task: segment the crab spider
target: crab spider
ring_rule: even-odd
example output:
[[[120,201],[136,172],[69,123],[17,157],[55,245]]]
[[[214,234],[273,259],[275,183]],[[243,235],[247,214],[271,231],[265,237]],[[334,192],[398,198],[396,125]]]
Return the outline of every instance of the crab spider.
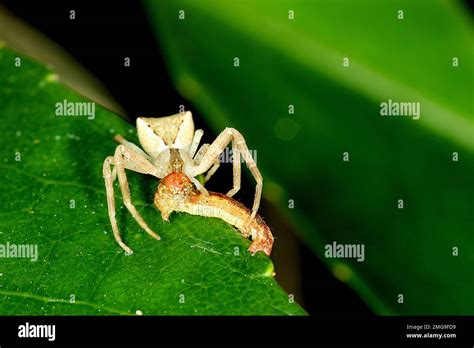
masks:
[[[227,197],[232,197],[240,190],[241,178],[241,161],[240,156],[242,156],[256,181],[256,188],[253,206],[249,221],[245,223],[249,226],[255,217],[259,207],[263,183],[263,179],[253,159],[242,135],[235,128],[225,128],[211,144],[204,144],[198,149],[203,133],[202,129],[194,130],[194,124],[191,112],[187,111],[182,113],[160,118],[150,118],[138,117],[136,122],[139,141],[143,149],[118,135],[114,138],[120,143],[117,147],[113,156],[108,156],[105,160],[103,166],[103,174],[105,182],[109,216],[116,242],[129,254],[133,253],[131,249],[122,241],[115,216],[115,203],[113,185],[114,181],[118,178],[124,204],[138,224],[151,236],[159,240],[158,234],[151,230],[136,209],[132,202],[125,170],[130,170],[140,173],[154,176],[161,179],[173,172],[180,172],[185,174],[202,194],[208,195],[208,191],[195,177],[206,172],[205,181],[206,183],[220,166],[219,157],[223,150],[231,143],[233,152],[233,187],[227,193]]]

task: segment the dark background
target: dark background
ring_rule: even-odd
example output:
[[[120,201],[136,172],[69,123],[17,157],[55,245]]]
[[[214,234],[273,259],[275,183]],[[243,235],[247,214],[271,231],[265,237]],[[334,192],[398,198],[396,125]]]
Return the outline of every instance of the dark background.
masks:
[[[146,15],[139,1],[123,1],[111,3],[95,1],[58,3],[44,1],[43,2],[13,1],[0,1],[9,10],[67,50],[75,59],[101,81],[119,104],[123,107],[131,119],[141,116],[163,116],[177,113],[179,105],[184,104],[187,110],[192,110],[197,128],[201,128],[205,131],[204,142],[211,142],[216,136],[205,124],[199,114],[190,103],[179,95],[171,82],[156,39],[150,29]],[[334,278],[330,272],[313,253],[300,242],[296,242],[301,266],[301,291],[302,299],[297,299],[310,314],[317,315],[352,316],[371,315],[371,311],[353,290]],[[219,170],[210,182],[211,190],[225,192],[231,187],[225,178],[231,177],[231,166]],[[252,205],[253,184],[247,178],[243,178],[242,189],[238,196],[245,205]],[[124,57],[131,57],[131,66],[125,68],[123,64]],[[70,20],[68,12],[73,8],[76,12],[76,20]],[[474,8],[472,1],[465,1],[467,7]]]

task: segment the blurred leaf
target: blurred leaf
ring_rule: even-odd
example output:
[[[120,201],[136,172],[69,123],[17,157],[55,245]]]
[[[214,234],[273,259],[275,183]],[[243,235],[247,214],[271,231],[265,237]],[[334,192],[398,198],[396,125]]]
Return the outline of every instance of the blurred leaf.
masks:
[[[0,41],[5,42],[8,47],[22,54],[40,62],[54,70],[58,76],[61,83],[72,88],[80,94],[98,103],[120,115],[125,115],[125,111],[111,96],[104,86],[82,66],[76,62],[72,56],[60,46],[13,14],[0,4]]]
[[[124,239],[136,253],[127,257],[114,241],[107,213],[105,190],[102,175],[102,163],[106,156],[112,154],[116,145],[112,137],[118,133],[136,142],[135,129],[112,113],[97,105],[94,119],[89,120],[85,117],[59,117],[55,115],[56,102],[87,101],[57,82],[56,74],[22,56],[21,67],[15,67],[15,53],[0,47],[0,132],[2,136],[0,151],[0,188],[1,198],[0,245],[38,245],[37,262],[24,258],[0,258],[0,315],[66,315],[120,314],[135,315],[139,310],[145,315],[269,315],[306,314],[297,304],[292,304],[273,278],[273,265],[269,258],[259,253],[253,257],[246,250],[251,243],[221,220],[185,215],[173,215],[170,223],[165,223],[150,203],[157,181],[141,175],[129,173],[130,185],[134,201],[146,220],[163,238],[158,242],[141,230],[127,211],[119,203],[118,220]],[[116,202],[122,202],[117,192]]]
[[[466,14],[456,1],[227,1],[181,1],[146,1],[152,22],[167,56],[167,60],[178,89],[197,106],[217,132],[228,126],[236,127],[245,135],[250,149],[258,149],[258,164],[264,175],[265,196],[279,205],[299,227],[300,234],[340,280],[348,282],[378,314],[474,314],[474,280],[472,270],[474,266],[473,195],[472,173],[474,168],[473,71],[472,28]],[[418,121],[408,117],[381,117],[379,104],[389,99],[399,102],[421,102],[421,117]],[[356,243],[365,245],[365,260],[324,258],[325,244],[340,243]],[[404,199],[404,209],[398,209],[398,199]],[[404,294],[404,304],[398,304],[398,294]],[[459,67],[452,67],[453,57],[458,58]],[[344,57],[349,58],[349,67],[342,66]],[[453,247],[459,248],[459,256],[453,256]],[[454,151],[458,153],[459,161],[452,161]],[[295,209],[288,209],[290,199],[294,201]],[[343,161],[343,152],[348,152],[349,161]],[[289,10],[294,11],[294,20],[289,19]],[[294,114],[289,114],[289,105],[294,105]],[[403,10],[403,19],[398,19],[399,10]],[[234,66],[236,56],[240,66]]]

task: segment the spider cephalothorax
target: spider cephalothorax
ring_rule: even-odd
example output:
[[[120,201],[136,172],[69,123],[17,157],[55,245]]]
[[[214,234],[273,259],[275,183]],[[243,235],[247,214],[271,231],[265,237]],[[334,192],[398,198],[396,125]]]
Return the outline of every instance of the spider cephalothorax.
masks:
[[[194,177],[206,173],[205,180],[206,183],[220,166],[219,157],[223,150],[231,143],[233,152],[233,186],[226,196],[231,197],[240,190],[241,162],[240,156],[242,156],[256,181],[256,189],[253,207],[247,226],[255,218],[260,202],[263,179],[253,159],[242,135],[233,128],[225,128],[219,135],[212,144],[204,144],[197,150],[204,131],[199,129],[195,131],[191,112],[188,111],[174,115],[160,118],[149,118],[139,117],[136,122],[139,140],[143,149],[117,135],[116,140],[121,143],[116,148],[114,156],[107,157],[104,162],[103,171],[106,187],[109,215],[115,238],[120,246],[128,253],[132,253],[131,249],[122,242],[115,217],[115,203],[113,189],[113,183],[118,176],[124,204],[141,227],[154,238],[161,239],[158,235],[150,229],[132,203],[125,169],[154,176],[161,179],[173,172],[183,172],[203,195],[208,195],[207,189]]]

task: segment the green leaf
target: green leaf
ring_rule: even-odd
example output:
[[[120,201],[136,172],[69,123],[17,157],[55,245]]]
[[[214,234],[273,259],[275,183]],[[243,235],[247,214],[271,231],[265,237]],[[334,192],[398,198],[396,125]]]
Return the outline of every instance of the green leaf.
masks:
[[[37,63],[21,56],[21,67],[14,66],[17,54],[0,47],[0,135],[0,194],[0,246],[38,245],[38,260],[33,262],[30,258],[0,258],[0,313],[4,315],[80,315],[109,314],[179,315],[303,315],[305,310],[288,300],[288,296],[274,280],[272,260],[260,253],[252,257],[247,251],[250,242],[221,220],[178,214],[172,214],[170,223],[164,223],[159,213],[151,204],[157,180],[134,173],[129,174],[133,200],[144,218],[162,237],[161,241],[154,240],[141,230],[122,204],[118,204],[118,221],[124,240],[136,253],[127,257],[114,240],[109,222],[102,172],[102,162],[115,149],[114,134],[121,134],[132,141],[137,142],[135,128],[97,104],[94,118],[55,116],[56,103],[88,101],[59,83],[55,74]],[[121,196],[116,191],[116,201],[121,202]]]
[[[179,90],[197,106],[216,132],[227,126],[237,127],[245,136],[250,148],[258,150],[258,164],[264,175],[264,196],[276,203],[297,224],[300,235],[326,263],[339,279],[351,285],[378,314],[474,314],[474,279],[471,272],[474,267],[472,209],[474,201],[472,178],[474,167],[473,76],[472,25],[457,1],[237,1],[209,1],[175,1],[147,2],[150,16]],[[417,120],[410,117],[381,117],[380,104],[389,100],[400,102],[420,102],[422,116]],[[334,243],[364,244],[365,260],[325,258],[325,246]],[[398,199],[403,199],[404,209],[398,209]],[[179,19],[179,10],[184,10],[185,19]],[[343,67],[344,57],[349,58],[349,66]],[[294,20],[288,18],[290,9],[294,11]],[[290,200],[294,201],[294,209],[288,209]],[[294,105],[294,114],[289,113],[289,105]],[[452,66],[456,56],[460,66]],[[350,161],[342,161],[345,151]],[[453,161],[455,151],[459,156],[459,161]],[[399,10],[403,10],[403,19],[399,19]],[[235,67],[235,57],[239,58],[239,66]],[[457,247],[460,255],[452,255]],[[400,293],[405,302],[399,303]]]

